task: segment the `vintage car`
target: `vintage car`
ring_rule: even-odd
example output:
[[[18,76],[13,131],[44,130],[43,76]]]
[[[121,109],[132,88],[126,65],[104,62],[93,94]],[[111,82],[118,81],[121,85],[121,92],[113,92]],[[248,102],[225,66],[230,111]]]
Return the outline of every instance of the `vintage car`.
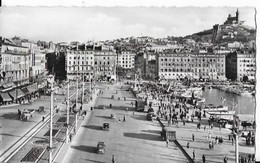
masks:
[[[107,123],[103,123],[103,130],[109,131],[109,127],[110,129],[109,124],[110,123],[105,122]]]
[[[115,114],[111,114],[111,119],[115,119],[115,117],[116,119]]]
[[[104,154],[105,152],[105,148],[106,146],[104,142],[98,142],[97,147],[97,153],[100,154]]]
[[[151,121],[157,118],[157,116],[152,112],[150,113],[148,113],[146,117],[148,121]]]

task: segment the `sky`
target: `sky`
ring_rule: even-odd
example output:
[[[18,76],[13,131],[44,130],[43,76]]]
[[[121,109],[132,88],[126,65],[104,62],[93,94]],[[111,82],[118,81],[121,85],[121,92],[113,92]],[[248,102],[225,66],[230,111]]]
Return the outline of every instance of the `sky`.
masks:
[[[169,36],[183,36],[195,33],[204,30],[211,29],[214,24],[222,24],[226,19],[229,13],[234,16],[237,9],[236,7],[121,7],[38,7],[25,7],[9,6],[0,8],[0,35],[7,38],[17,36],[34,41],[42,40],[47,41],[60,42],[64,41],[66,42],[77,41],[81,42],[107,40],[135,36],[149,36],[157,38],[161,38]],[[240,19],[245,21],[245,24],[255,28],[255,9],[252,7],[238,7],[240,14]]]

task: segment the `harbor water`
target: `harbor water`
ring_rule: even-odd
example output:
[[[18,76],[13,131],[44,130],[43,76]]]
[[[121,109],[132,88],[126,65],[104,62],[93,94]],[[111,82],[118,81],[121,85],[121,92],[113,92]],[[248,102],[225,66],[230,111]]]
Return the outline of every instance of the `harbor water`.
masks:
[[[224,105],[228,106],[229,110],[235,110],[236,112],[236,114],[245,114],[254,115],[255,113],[255,96],[249,95],[239,95],[231,93],[216,89],[212,88],[213,89],[205,89],[203,92],[203,94],[206,100],[206,105],[209,104],[214,104],[215,106]],[[220,102],[222,101],[221,98],[225,98],[226,99],[224,103]]]

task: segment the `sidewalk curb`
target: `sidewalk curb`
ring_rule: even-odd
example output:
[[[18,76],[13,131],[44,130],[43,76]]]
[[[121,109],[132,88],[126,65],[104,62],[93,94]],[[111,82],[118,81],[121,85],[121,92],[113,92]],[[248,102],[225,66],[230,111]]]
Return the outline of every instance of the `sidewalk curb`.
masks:
[[[61,146],[54,157],[52,161],[55,163],[58,163],[63,161],[64,157],[63,158],[62,160],[57,160],[61,151],[62,151],[62,149],[66,147],[67,144],[68,149],[65,149],[65,154],[69,151],[69,147],[70,148],[73,141],[68,143],[66,143],[66,139],[62,144]],[[82,124],[87,118],[86,116],[82,121],[81,119],[81,123],[77,125],[79,126],[77,127],[78,129],[75,136],[74,136],[73,140],[76,140],[74,139],[78,136],[77,132],[78,134],[78,131],[80,128]],[[99,90],[100,92],[99,88],[97,93],[96,94],[96,98],[91,102],[92,103],[88,105],[93,106],[94,106],[98,97],[97,94],[99,94]],[[91,115],[92,112],[91,111],[89,115]],[[72,130],[71,128],[70,132]]]
[[[42,121],[38,122],[35,126],[26,133],[19,139],[10,147],[4,152],[3,153],[0,158],[0,162],[8,162],[11,158],[13,156],[29,141],[30,141],[33,136],[35,135],[49,122],[50,118],[50,114],[49,114],[45,117],[46,119],[43,124]],[[55,116],[54,114],[53,116]]]

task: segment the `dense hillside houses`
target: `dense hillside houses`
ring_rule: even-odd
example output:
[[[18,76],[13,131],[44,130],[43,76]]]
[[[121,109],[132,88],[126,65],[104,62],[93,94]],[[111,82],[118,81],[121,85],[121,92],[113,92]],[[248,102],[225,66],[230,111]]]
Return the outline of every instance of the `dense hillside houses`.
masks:
[[[205,30],[188,36],[180,37],[169,36],[166,38],[155,38],[147,36],[122,38],[113,40],[99,41],[89,41],[85,42],[73,41],[71,43],[63,42],[58,43],[42,41],[32,42],[27,39],[23,39],[16,36],[10,39],[4,38],[1,39],[1,86],[2,92],[7,88],[13,89],[15,87],[37,82],[40,86],[46,74],[54,74],[56,80],[76,79],[77,75],[85,77],[86,81],[98,80],[115,81],[121,78],[137,76],[144,79],[161,80],[165,79],[170,80],[180,80],[187,79],[209,81],[222,81],[226,80],[241,81],[255,81],[256,64],[255,59],[256,51],[255,36],[256,32],[254,28],[248,27],[244,25],[244,21],[240,20],[238,9],[234,17],[229,14],[225,22],[213,25],[212,29]]]

